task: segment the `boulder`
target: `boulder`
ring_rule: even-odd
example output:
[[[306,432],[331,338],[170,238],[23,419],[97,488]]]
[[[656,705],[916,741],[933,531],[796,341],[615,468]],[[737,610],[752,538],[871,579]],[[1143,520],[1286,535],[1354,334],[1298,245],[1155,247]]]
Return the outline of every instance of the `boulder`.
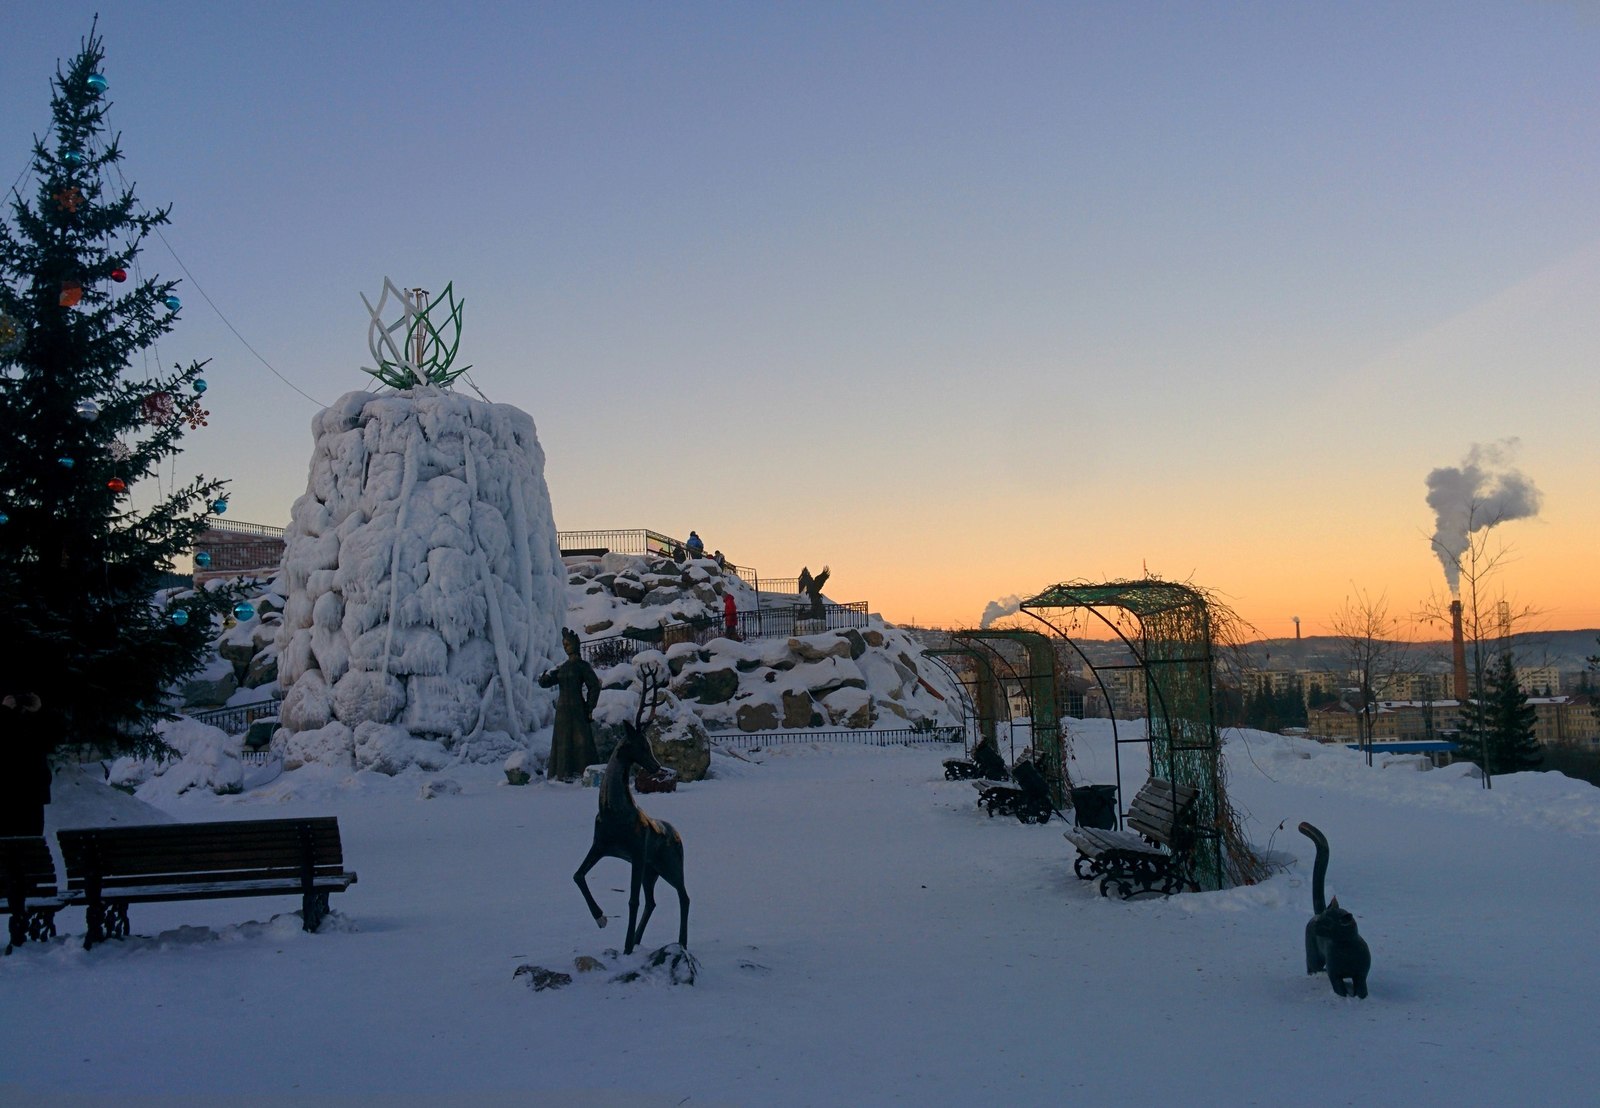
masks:
[[[731,700],[739,688],[740,677],[733,667],[692,672],[685,675],[674,691],[681,698],[694,700],[703,705],[719,704]]]
[[[851,729],[869,728],[873,721],[873,698],[864,689],[842,688],[828,696],[823,702],[830,724]]]
[[[747,733],[752,732],[777,729],[779,725],[779,716],[777,707],[770,703],[742,704],[736,714],[735,721],[739,730]]]
[[[223,707],[232,695],[239,690],[240,685],[230,666],[220,674],[207,673],[190,680],[184,684],[180,693],[185,707],[193,708]]]
[[[821,723],[822,719],[810,694],[803,690],[785,690],[782,695],[782,727],[790,729],[805,728]]]
[[[630,577],[618,576],[613,581],[611,587],[613,592],[619,599],[634,603],[642,602],[646,594],[646,590],[643,584],[637,580]]]
[[[846,629],[839,632],[840,637],[849,644],[849,656],[853,659],[859,659],[866,654],[868,647],[866,640],[861,633],[853,629]]]
[[[243,688],[255,688],[276,682],[278,675],[278,654],[275,648],[261,651],[253,658],[244,676]]]
[[[807,662],[819,662],[831,657],[847,658],[851,656],[851,644],[843,639],[823,639],[815,636],[810,638],[790,638],[787,643],[788,651],[793,655]]]
[[[678,781],[690,782],[704,779],[710,767],[710,739],[703,726],[691,713],[684,713],[668,727],[659,721],[650,728],[651,749],[663,767],[674,771]]]
[[[524,786],[530,783],[532,776],[528,768],[529,756],[526,750],[514,752],[505,761],[503,767],[508,783],[513,786]]]
[[[255,643],[252,637],[228,635],[222,638],[217,644],[217,653],[234,667],[236,673],[242,674],[250,665],[259,647]]]
[[[259,751],[268,748],[274,735],[281,724],[276,717],[257,719],[249,724],[243,739],[243,746],[246,751]]]

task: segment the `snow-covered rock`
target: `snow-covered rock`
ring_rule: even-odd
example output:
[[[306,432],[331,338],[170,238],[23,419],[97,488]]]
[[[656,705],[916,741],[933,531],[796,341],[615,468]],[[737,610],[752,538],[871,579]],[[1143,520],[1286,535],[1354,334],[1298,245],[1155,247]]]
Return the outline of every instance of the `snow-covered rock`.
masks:
[[[132,792],[141,799],[158,803],[198,789],[218,794],[239,793],[243,787],[242,740],[217,728],[189,719],[158,722],[155,732],[177,756],[168,758],[139,759],[130,757],[117,758],[107,769],[107,783]]]

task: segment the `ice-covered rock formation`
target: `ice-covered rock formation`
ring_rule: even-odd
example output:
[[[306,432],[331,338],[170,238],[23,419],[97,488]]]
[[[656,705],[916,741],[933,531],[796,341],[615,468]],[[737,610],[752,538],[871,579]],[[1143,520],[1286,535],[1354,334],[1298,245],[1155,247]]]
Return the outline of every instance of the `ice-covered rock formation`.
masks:
[[[410,765],[437,766],[456,756],[493,761],[526,746],[531,735],[550,724],[554,702],[535,680],[562,657],[559,635],[567,609],[566,584],[544,471],[544,458],[531,416],[508,405],[490,404],[433,387],[397,392],[347,394],[312,420],[315,444],[306,491],[293,506],[281,576],[287,595],[278,645],[278,681],[286,692],[274,745],[290,765],[313,760],[398,772]]]

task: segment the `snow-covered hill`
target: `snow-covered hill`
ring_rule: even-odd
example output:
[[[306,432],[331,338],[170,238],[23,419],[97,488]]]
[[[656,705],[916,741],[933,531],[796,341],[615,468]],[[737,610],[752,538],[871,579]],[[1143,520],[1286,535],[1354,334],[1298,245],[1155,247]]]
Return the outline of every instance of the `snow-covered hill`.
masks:
[[[610,640],[618,647],[594,652],[604,691],[595,713],[603,757],[609,750],[608,735],[638,709],[640,665],[658,664],[671,680],[651,734],[664,761],[690,781],[705,772],[717,733],[815,729],[921,729],[959,724],[958,692],[944,670],[928,664],[910,634],[867,615],[858,627],[829,628],[803,619],[750,621],[750,626],[790,627],[796,632],[743,639],[724,635],[725,598],[732,596],[737,612],[756,613],[764,598],[711,558],[677,562],[665,557],[610,554],[594,559],[574,559],[568,567],[565,623],[589,641]],[[272,743],[291,771],[309,762],[395,774],[413,766],[433,770],[464,760],[499,764],[509,753],[504,737],[491,742],[465,735],[393,735],[388,728],[374,741],[372,726],[344,724],[330,698],[328,724],[296,734],[281,730]],[[277,695],[277,659],[283,646],[284,581],[280,579],[254,596],[255,616],[218,632],[213,663],[186,687],[191,708],[252,703]],[[123,779],[160,792],[176,780],[226,791],[238,788],[239,738],[203,737],[188,723],[163,729],[169,742],[203,763],[173,775],[170,765],[119,766]],[[550,727],[532,731],[519,764],[540,770],[549,751]],[[780,599],[764,597],[791,615],[801,598]]]

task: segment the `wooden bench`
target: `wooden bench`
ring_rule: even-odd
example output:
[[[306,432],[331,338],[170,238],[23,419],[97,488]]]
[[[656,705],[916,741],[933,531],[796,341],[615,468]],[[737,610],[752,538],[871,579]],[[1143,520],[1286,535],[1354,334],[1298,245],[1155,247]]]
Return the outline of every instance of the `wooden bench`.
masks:
[[[970,759],[947,759],[943,763],[946,780],[958,780],[978,778],[993,781],[1004,781],[1009,775],[1005,763],[993,742],[986,739],[979,742],[974,748]]]
[[[127,906],[131,903],[277,895],[301,895],[304,930],[315,931],[328,910],[328,896],[357,882],[357,874],[345,871],[336,817],[306,818],[111,827],[59,831],[57,836],[65,863],[68,895],[87,909],[86,949],[108,937],[125,937],[129,932]]]
[[[1081,880],[1099,879],[1102,897],[1114,888],[1124,900],[1142,894],[1170,895],[1194,884],[1190,872],[1195,836],[1190,812],[1199,790],[1152,777],[1137,793],[1124,817],[1125,831],[1077,827],[1063,834],[1078,850],[1073,870]]]
[[[8,944],[5,953],[29,940],[42,941],[55,935],[54,914],[70,902],[59,894],[55,865],[46,839],[41,836],[0,837],[0,891],[4,892],[0,910],[10,913]]]
[[[985,780],[971,782],[979,792],[978,805],[992,817],[998,814],[1014,815],[1023,823],[1047,823],[1054,811],[1047,782],[1034,762],[1019,760],[1012,770],[1014,784]]]

